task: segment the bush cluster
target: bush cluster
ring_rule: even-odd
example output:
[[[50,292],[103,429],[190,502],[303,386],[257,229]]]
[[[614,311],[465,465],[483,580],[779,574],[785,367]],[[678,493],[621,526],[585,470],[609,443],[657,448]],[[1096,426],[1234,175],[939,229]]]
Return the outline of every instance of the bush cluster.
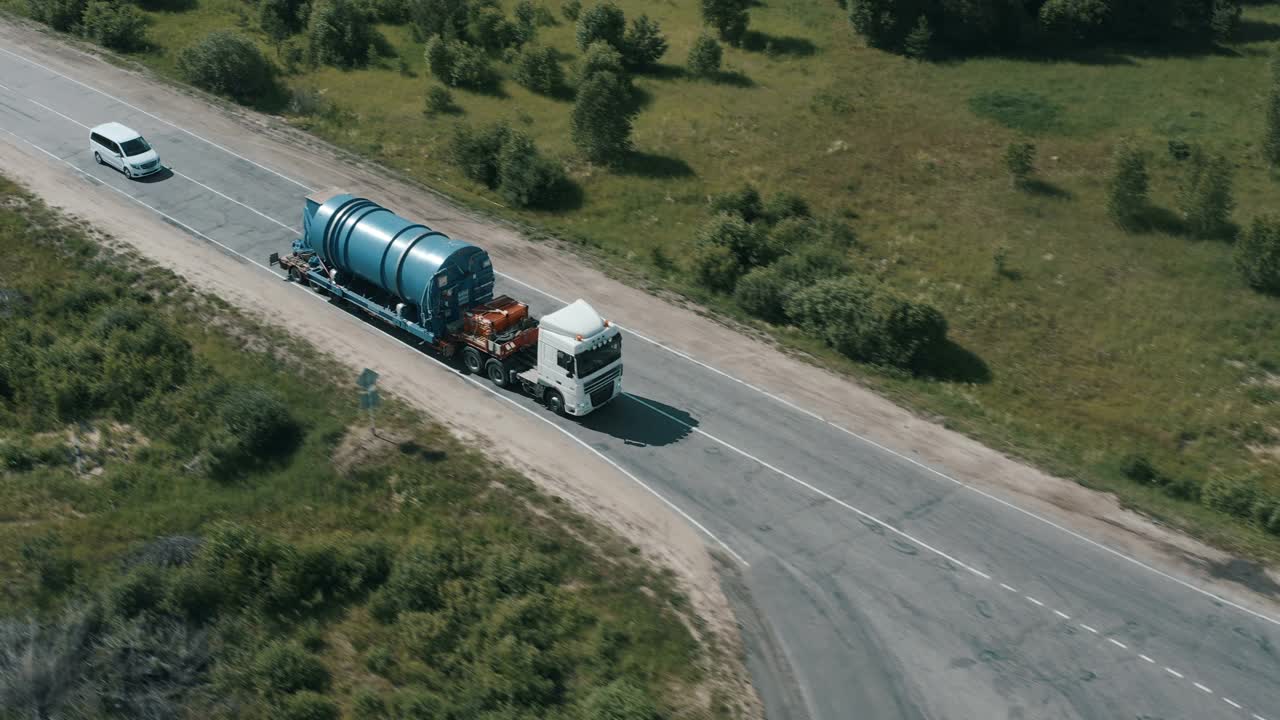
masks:
[[[530,46],[523,50],[516,61],[513,76],[518,83],[532,91],[546,95],[552,94],[564,84],[564,76],[555,50],[549,47],[536,47]]]
[[[1280,295],[1280,217],[1272,216],[1262,216],[1255,219],[1247,230],[1241,233],[1236,242],[1234,253],[1235,264],[1247,284],[1258,291],[1274,295]]]
[[[1228,160],[1222,155],[1207,156],[1201,152],[1194,152],[1186,175],[1178,191],[1177,201],[1188,231],[1194,237],[1205,239],[1229,236],[1231,229],[1230,216],[1235,205],[1232,195],[1232,169]]]
[[[100,0],[93,0],[86,5],[83,15],[81,31],[83,35],[96,43],[108,48],[123,52],[130,52],[144,49],[146,45],[145,30],[149,22],[147,16],[133,4]]]
[[[498,0],[408,0],[406,13],[412,25],[414,34],[420,40],[439,38],[445,41],[463,41],[482,49],[494,52],[522,45],[534,37],[535,27],[529,20],[530,8],[517,5],[515,22],[507,17]]]
[[[457,127],[450,146],[450,159],[470,179],[497,191],[508,202],[519,207],[536,207],[550,205],[567,180],[562,168],[552,160],[542,157],[528,135],[503,123],[498,123],[476,131],[463,123]]]
[[[196,86],[217,94],[230,97],[244,103],[252,103],[267,97],[276,87],[276,69],[252,40],[240,33],[228,30],[218,30],[208,34],[195,44],[180,51],[178,55],[178,69],[185,79]]]
[[[1200,503],[1206,507],[1240,520],[1252,522],[1260,528],[1272,534],[1280,535],[1280,496],[1268,493],[1254,478],[1217,473],[1202,484],[1188,478],[1173,477],[1156,468],[1144,454],[1131,454],[1122,459],[1120,469],[1123,476],[1136,483],[1156,487],[1171,497]]]
[[[483,50],[461,40],[446,40],[437,35],[428,42],[424,52],[429,69],[438,80],[450,86],[482,90],[493,86],[497,80]]]
[[[629,28],[623,11],[611,2],[606,0],[577,15],[575,36],[579,48],[585,51],[597,43],[604,43],[618,52],[628,68],[641,69],[654,65],[668,50],[668,43],[658,24],[645,14],[633,19]]]
[[[740,45],[746,37],[749,23],[749,9],[752,4],[751,0],[701,0],[701,12],[704,23],[716,29],[721,39],[733,45]]]
[[[691,75],[698,77],[713,77],[720,71],[723,51],[718,41],[710,35],[700,35],[693,44],[690,50],[687,61],[687,68]]]
[[[375,51],[378,38],[367,8],[353,0],[318,0],[309,13],[307,32],[308,51],[311,63],[332,65],[347,68],[365,66]]]
[[[937,43],[950,52],[966,54],[1038,47],[1074,48],[1094,46],[1103,43],[1143,43],[1172,46],[1192,44],[1204,45],[1229,38],[1239,24],[1240,0],[1180,0],[1176,2],[1134,2],[1130,0],[1048,0],[1044,2],[1007,2],[1003,0],[975,0],[971,2],[951,2],[947,0],[919,0],[911,3],[898,0],[847,0],[847,11],[854,29],[873,46],[897,52],[906,52],[914,34],[918,50],[919,30],[922,26],[933,29],[931,43]],[[704,0],[704,4],[728,0]]]
[[[591,63],[584,63],[570,120],[572,141],[582,155],[592,162],[609,165],[619,162],[632,148],[631,134],[636,111],[632,102],[632,88],[625,75],[602,69],[593,69]],[[612,56],[602,48],[598,51],[588,53],[589,58],[601,59]]]

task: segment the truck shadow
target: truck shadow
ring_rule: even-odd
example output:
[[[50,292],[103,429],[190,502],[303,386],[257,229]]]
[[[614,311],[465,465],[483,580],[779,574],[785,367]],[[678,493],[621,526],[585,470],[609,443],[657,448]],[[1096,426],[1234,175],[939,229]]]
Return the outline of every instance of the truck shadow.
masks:
[[[669,445],[684,439],[699,424],[697,420],[684,411],[651,399],[624,392],[621,397],[578,421],[584,427],[620,439],[626,444],[640,447]]]

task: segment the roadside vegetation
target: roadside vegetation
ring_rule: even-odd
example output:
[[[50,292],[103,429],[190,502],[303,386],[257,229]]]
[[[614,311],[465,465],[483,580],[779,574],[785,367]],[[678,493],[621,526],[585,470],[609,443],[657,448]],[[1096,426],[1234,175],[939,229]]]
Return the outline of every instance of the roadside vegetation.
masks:
[[[898,3],[885,0],[702,0],[668,4],[558,0],[318,0],[313,1],[174,0],[173,7],[144,6],[148,46],[133,57],[161,72],[228,95],[247,85],[211,79],[186,57],[225,30],[258,50],[235,53],[244,67],[271,66],[271,83],[236,99],[287,116],[292,123],[472,203],[501,202],[498,213],[560,236],[633,282],[674,290],[760,328],[962,432],[1092,487],[1116,492],[1123,501],[1232,550],[1277,557],[1273,499],[1280,496],[1280,252],[1272,206],[1280,163],[1280,72],[1268,68],[1280,37],[1280,6],[1273,2],[1073,0]],[[2,0],[63,30],[77,30],[76,0]],[[806,212],[786,217],[747,217],[728,197],[797,198]],[[315,52],[325,34],[322,9],[359,26],[338,57]],[[1246,487],[1254,505],[1205,499],[1222,486]],[[1135,458],[1157,470],[1158,482],[1133,469]]]
[[[0,184],[0,440],[0,712],[0,718],[472,718],[635,719],[734,717],[733,707],[701,683],[711,660],[694,636],[700,626],[668,575],[654,572],[613,536],[392,401],[385,407],[375,436],[355,407],[351,377],[305,347],[255,326],[215,299],[194,294],[175,277],[102,247],[8,182]]]

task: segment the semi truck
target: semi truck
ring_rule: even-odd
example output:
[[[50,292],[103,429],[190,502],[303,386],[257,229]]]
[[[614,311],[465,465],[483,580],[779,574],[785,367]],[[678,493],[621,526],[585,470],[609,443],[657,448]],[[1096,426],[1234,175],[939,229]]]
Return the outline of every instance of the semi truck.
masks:
[[[447,359],[458,359],[464,372],[484,375],[498,387],[522,389],[558,414],[583,417],[620,395],[623,369],[621,331],[581,299],[538,319],[530,313],[529,305],[505,295],[494,297],[495,271],[485,249],[410,221],[369,200],[336,189],[307,195],[302,216],[302,235],[293,242],[290,255],[270,254],[269,264],[280,266],[292,281],[329,296],[335,302],[348,303],[373,318],[418,338],[419,344]]]

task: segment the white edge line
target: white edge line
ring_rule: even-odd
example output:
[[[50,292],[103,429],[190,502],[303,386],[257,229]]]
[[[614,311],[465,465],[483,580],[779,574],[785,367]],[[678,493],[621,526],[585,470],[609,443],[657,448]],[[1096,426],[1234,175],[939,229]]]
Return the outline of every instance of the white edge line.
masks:
[[[1184,678],[1183,674],[1171,668],[1166,666],[1164,670],[1171,675],[1180,679]]]
[[[1071,616],[1059,610],[1054,609],[1053,612],[1057,615],[1064,620],[1070,620]]]
[[[1128,649],[1127,645],[1113,638],[1107,638],[1108,642],[1114,645],[1123,649]]]
[[[881,520],[861,510],[817,487],[740,449],[729,443],[698,428],[631,394],[624,392],[624,396],[677,423],[749,459],[783,477],[790,480],[876,524],[896,534],[965,569],[989,580],[989,576],[944,552]]]
[[[1256,714],[1252,714],[1252,716],[1253,720],[1266,720],[1268,719],[1262,717],[1262,716]]]
[[[1153,567],[1003,499],[961,481],[837,424],[778,396],[708,365],[684,353],[669,347],[634,330],[617,325],[622,329],[648,342],[827,424],[864,442],[918,466],[951,482],[1044,523],[1108,553],[1211,599],[1280,627],[1280,620],[1233,602]],[[207,139],[109,94],[4,48],[0,51],[113,100],[155,119],[244,161],[278,176],[309,192],[313,189],[283,174],[259,164]],[[565,303],[561,299],[504,273],[495,273],[560,302]]]
[[[1213,694],[1213,691],[1209,688],[1198,682],[1193,682],[1193,685],[1197,688],[1208,694]]]
[[[1139,654],[1140,658],[1148,663],[1150,663],[1154,664],[1154,660],[1148,656],[1144,654]]]
[[[723,548],[745,567],[750,567],[748,562],[716,535],[664,496],[623,468],[617,463],[551,420],[503,395],[472,377],[466,376],[438,359],[424,353],[419,353],[446,370],[455,374],[533,417],[547,424],[599,457],[668,506]],[[65,160],[4,128],[6,133],[66,165],[78,173],[94,180],[192,233],[212,243],[278,279],[283,279],[267,267],[219,242],[124,191],[100,180]],[[368,327],[394,341],[411,348],[407,343],[370,324]],[[299,290],[301,286],[291,285]]]
[[[1223,697],[1223,701],[1231,706],[1237,710],[1242,709],[1242,706],[1229,698]]]
[[[1089,632],[1097,635],[1098,631],[1091,626],[1081,623],[1080,622],[1079,626]]]
[[[273,174],[309,192],[313,189],[279,172],[260,164],[229,149],[181,127],[174,123],[135,106],[128,102],[99,89],[86,84],[28,58],[4,48],[0,48],[2,52],[101,95],[154,119],[248,163]]]
[[[1028,601],[1040,607],[1044,607],[1044,603],[1035,598],[1031,596],[1024,596]]]
[[[1000,587],[1010,592],[1015,593],[1019,592],[1015,588],[1005,583],[1000,583]]]

